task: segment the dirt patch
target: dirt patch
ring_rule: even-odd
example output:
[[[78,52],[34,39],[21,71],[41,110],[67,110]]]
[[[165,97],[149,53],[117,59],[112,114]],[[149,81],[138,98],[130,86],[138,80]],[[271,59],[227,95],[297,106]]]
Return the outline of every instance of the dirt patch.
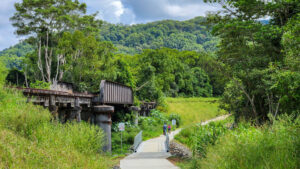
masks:
[[[166,159],[171,162],[173,164],[177,166],[177,163],[180,163],[184,161],[185,160],[181,158],[176,156],[172,156]]]

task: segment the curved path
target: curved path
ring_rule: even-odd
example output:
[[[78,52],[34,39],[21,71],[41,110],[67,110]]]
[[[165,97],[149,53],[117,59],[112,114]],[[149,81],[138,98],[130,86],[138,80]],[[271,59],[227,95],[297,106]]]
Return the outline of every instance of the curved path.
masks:
[[[155,138],[142,142],[137,151],[137,153],[134,153],[121,160],[120,164],[120,168],[123,169],[180,169],[166,159],[172,155],[166,151],[165,142],[166,138],[163,134],[159,137]],[[201,125],[205,125],[212,121],[216,121],[225,119],[226,118],[231,115],[224,115],[201,123]],[[174,131],[169,135],[171,141],[177,133],[178,134],[181,130],[182,129],[178,129]]]

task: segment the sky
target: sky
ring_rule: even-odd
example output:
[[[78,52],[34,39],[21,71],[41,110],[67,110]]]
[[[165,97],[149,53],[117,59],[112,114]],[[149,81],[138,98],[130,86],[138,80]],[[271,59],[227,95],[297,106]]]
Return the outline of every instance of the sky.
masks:
[[[212,11],[216,11],[221,8],[217,5],[207,4],[202,1],[204,0],[78,0],[87,4],[87,13],[90,14],[97,12],[99,12],[97,18],[111,23],[119,23],[132,25],[133,24],[145,23],[160,20],[170,19],[177,20],[184,20],[191,19],[197,16],[205,16],[207,12]],[[9,19],[13,15],[15,11],[14,7],[14,3],[22,1],[20,0],[0,0],[0,51],[11,46],[18,43],[22,38],[14,34],[15,29],[13,28]]]

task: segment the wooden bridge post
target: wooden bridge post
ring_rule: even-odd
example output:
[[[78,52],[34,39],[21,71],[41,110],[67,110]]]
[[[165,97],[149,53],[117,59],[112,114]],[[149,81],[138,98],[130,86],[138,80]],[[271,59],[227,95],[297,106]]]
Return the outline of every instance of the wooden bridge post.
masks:
[[[112,123],[111,116],[114,111],[114,107],[112,106],[104,105],[100,105],[98,106],[94,106],[95,120],[96,125],[97,125],[102,128],[105,134],[105,140],[106,142],[103,147],[103,151],[111,152],[111,127]]]

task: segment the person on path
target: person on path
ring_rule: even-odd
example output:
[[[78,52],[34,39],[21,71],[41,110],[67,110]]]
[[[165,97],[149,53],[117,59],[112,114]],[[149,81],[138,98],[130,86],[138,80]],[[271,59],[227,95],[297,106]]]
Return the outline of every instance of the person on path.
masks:
[[[165,123],[163,126],[163,134],[166,135],[167,129],[167,125]]]
[[[171,131],[171,125],[169,123],[168,128],[168,133],[172,132]]]

